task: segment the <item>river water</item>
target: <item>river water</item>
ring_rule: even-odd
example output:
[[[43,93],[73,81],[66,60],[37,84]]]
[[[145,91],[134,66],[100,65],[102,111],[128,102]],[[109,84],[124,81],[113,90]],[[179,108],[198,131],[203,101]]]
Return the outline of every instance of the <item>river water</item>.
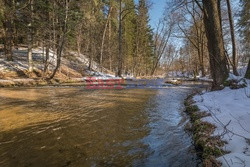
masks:
[[[150,166],[164,166],[168,167],[181,166],[197,166],[198,162],[192,143],[191,137],[185,132],[184,127],[187,122],[187,117],[183,112],[184,108],[183,101],[192,88],[187,86],[185,87],[167,87],[159,89],[134,89],[112,90],[90,90],[80,87],[64,87],[56,88],[52,87],[38,88],[22,88],[0,89],[0,166],[80,166]]]

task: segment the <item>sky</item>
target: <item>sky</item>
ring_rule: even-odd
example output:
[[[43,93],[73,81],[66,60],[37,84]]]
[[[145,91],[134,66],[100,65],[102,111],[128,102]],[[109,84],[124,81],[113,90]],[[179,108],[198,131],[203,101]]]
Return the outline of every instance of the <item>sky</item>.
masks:
[[[150,19],[150,24],[152,28],[155,28],[159,20],[162,16],[163,15],[166,2],[166,0],[150,0],[152,4],[152,5],[149,11]]]
[[[150,24],[152,28],[156,28],[157,22],[158,24],[158,21],[162,16],[164,12],[164,9],[166,5],[167,0],[150,0],[148,1],[152,3],[152,5],[149,11],[150,19]],[[233,12],[238,12],[240,9],[239,0],[235,0],[231,1],[231,2],[233,10]],[[138,3],[138,0],[135,0],[136,3]]]
[[[157,24],[159,19],[162,17],[164,10],[166,2],[166,0],[149,0],[150,3],[152,3],[152,5],[149,10],[150,22],[151,27],[154,28],[155,28]],[[135,0],[135,3],[138,4],[138,0]]]

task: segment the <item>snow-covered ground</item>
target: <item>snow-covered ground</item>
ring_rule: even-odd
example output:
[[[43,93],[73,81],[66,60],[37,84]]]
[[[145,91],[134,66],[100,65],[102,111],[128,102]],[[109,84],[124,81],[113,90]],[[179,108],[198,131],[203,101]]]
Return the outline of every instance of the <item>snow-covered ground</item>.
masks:
[[[195,78],[193,74],[194,73],[186,72],[176,71],[173,71],[169,72],[165,78],[169,80],[193,80],[194,78],[198,80],[203,81],[211,82],[213,81],[209,75],[203,77],[201,71]]]
[[[213,135],[220,135],[222,139],[227,142],[223,149],[230,152],[229,153],[217,159],[226,167],[250,167],[250,81],[247,79],[248,87],[239,89],[231,89],[227,87],[221,91],[207,92],[200,95],[195,95],[194,100],[201,111],[206,111],[212,114],[211,116],[203,118],[203,121],[209,122],[213,124],[217,127]],[[231,75],[230,78],[234,78]]]
[[[174,71],[172,71],[168,73],[167,76],[167,77],[172,78],[194,78],[193,74],[189,72]]]
[[[88,70],[89,62],[89,58],[86,56],[82,54],[78,55],[77,52],[71,51],[70,51],[66,53],[68,54],[62,56],[62,67],[66,67],[67,71],[72,71],[76,72],[77,76],[79,76],[84,73],[86,75],[82,75],[85,76],[94,77],[97,79],[119,79],[113,75],[115,74],[105,68],[101,68],[99,64],[97,62],[93,61],[91,63],[91,70]],[[27,56],[27,48],[21,48],[21,47],[17,49],[19,50],[13,50],[14,55],[13,59],[15,59],[11,62],[6,62],[3,53],[0,53],[0,70],[2,73],[6,73],[20,71],[27,71],[28,67]],[[43,70],[44,66],[45,53],[45,49],[41,47],[38,47],[33,49],[33,58],[34,68],[36,69]],[[50,49],[49,56],[49,70],[53,70],[56,64],[56,54],[51,50]]]
[[[122,79],[119,77],[117,77],[114,75],[101,72],[97,72],[86,70],[88,71],[86,71],[89,76],[93,79],[100,80],[115,79]],[[82,79],[87,80],[89,79],[89,77],[85,77]]]
[[[28,69],[27,54],[27,48],[21,48],[21,47],[17,49],[19,50],[13,50],[13,61],[6,61],[4,56],[3,53],[0,53],[0,70],[3,71],[7,71],[18,70],[23,71]],[[44,65],[43,62],[45,58],[45,50],[40,47],[38,48],[33,49],[32,55],[34,63],[34,68],[41,69],[43,69]],[[49,60],[50,65],[55,66],[56,62],[56,55],[52,52],[54,51],[50,51],[50,55]]]

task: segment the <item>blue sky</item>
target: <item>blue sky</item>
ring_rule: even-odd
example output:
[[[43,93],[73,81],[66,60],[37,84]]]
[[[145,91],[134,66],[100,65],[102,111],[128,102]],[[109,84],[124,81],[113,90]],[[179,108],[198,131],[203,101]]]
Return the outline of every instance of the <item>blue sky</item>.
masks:
[[[152,28],[155,28],[157,24],[159,19],[161,18],[164,11],[165,6],[166,2],[166,0],[150,0],[148,1],[152,3],[152,5],[149,11],[150,19],[150,24]],[[135,3],[138,3],[138,0],[135,0]]]
[[[155,28],[158,22],[158,21],[162,16],[164,12],[165,6],[166,8],[166,2],[169,0],[147,0],[152,3],[152,5],[149,11],[150,19],[150,24],[152,28]],[[237,14],[234,12],[239,12],[241,9],[239,0],[232,0],[231,2],[234,14]],[[138,1],[139,0],[135,0],[136,4]],[[237,22],[236,20],[235,22]]]
[[[166,0],[151,0],[152,4],[153,4],[149,11],[150,17],[150,24],[152,28],[155,28],[158,22],[158,21],[162,16],[163,15],[166,2]]]

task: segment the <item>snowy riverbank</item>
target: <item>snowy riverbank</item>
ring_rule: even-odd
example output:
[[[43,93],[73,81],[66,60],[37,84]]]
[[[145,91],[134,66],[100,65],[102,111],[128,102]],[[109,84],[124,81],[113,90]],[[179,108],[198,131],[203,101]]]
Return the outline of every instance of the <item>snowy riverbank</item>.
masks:
[[[220,91],[208,92],[198,95],[194,96],[193,100],[200,110],[200,111],[204,111],[210,114],[210,116],[205,117],[200,120],[211,123],[216,126],[213,136],[220,136],[221,140],[226,141],[226,143],[223,147],[223,150],[227,151],[228,153],[222,156],[217,159],[218,161],[222,162],[222,166],[245,167],[250,165],[250,82],[248,79],[248,87],[239,89],[231,89],[227,87]]]

